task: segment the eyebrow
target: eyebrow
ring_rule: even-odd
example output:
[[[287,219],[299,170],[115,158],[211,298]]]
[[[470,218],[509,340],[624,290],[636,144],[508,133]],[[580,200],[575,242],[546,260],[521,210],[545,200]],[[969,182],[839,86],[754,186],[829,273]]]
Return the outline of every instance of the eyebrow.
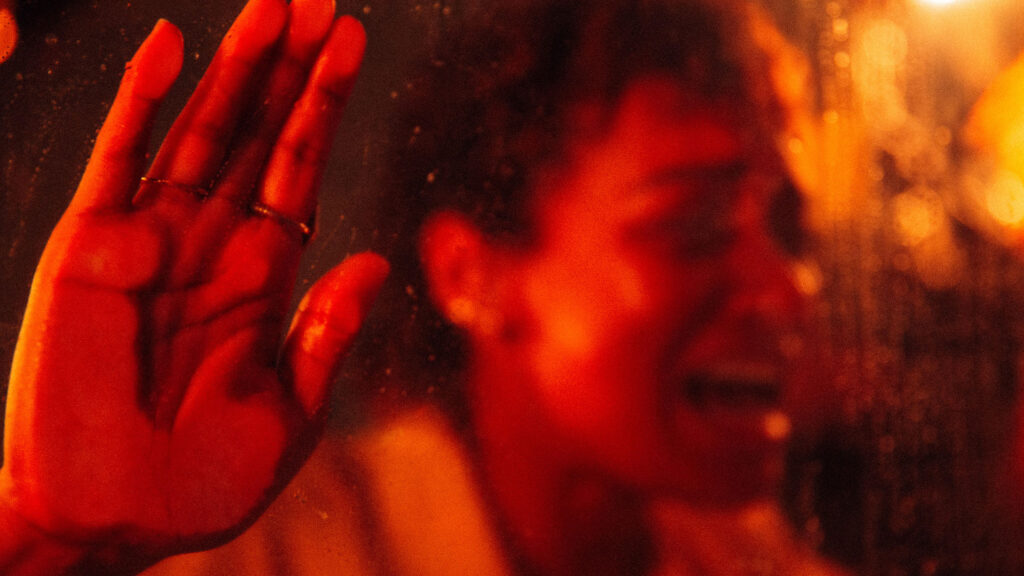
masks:
[[[673,165],[665,169],[659,170],[643,178],[641,184],[645,186],[668,184],[683,180],[738,180],[748,173],[750,169],[750,163],[743,158],[723,164],[715,164]]]

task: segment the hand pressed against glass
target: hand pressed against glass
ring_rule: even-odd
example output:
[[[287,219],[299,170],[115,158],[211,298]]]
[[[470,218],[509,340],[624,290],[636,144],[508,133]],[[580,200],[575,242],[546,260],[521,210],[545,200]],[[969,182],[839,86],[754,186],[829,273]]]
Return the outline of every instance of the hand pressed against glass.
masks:
[[[149,134],[157,108],[180,69],[183,45],[179,31],[161,21],[131,61],[76,195],[50,239],[37,272],[14,362],[9,393],[4,467],[0,473],[0,504],[47,537],[87,549],[94,543],[131,550],[141,565],[165,554],[213,544],[235,534],[260,513],[312,449],[322,423],[327,389],[339,362],[386,273],[386,264],[373,255],[356,256],[329,273],[307,296],[283,345],[280,340],[298,263],[328,150],[360,63],[365,40],[361,26],[352,18],[335,19],[331,0],[251,0],[228,33],[206,74],[164,141],[149,171],[142,180]]]

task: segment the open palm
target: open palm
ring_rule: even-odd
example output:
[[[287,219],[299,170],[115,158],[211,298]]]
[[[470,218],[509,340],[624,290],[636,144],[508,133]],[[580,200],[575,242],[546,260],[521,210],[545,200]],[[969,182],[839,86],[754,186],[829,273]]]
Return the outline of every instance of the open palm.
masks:
[[[386,263],[371,254],[353,257],[324,277],[306,297],[283,344],[281,339],[301,252],[315,206],[319,179],[345,100],[359,66],[365,40],[360,24],[349,18],[335,19],[331,0],[252,0],[232,27],[197,90],[171,130],[143,180],[146,144],[157,108],[181,67],[182,36],[170,23],[160,22],[130,64],[75,198],[50,239],[37,272],[12,371],[0,495],[22,518],[52,536],[80,543],[111,542],[153,557],[213,545],[239,532],[261,512],[312,451],[322,425],[328,384],[386,273]]]

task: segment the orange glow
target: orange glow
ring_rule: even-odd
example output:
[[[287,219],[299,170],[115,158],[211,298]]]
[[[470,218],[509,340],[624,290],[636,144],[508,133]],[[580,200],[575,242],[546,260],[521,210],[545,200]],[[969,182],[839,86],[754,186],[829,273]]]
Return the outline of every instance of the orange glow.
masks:
[[[894,200],[894,216],[896,226],[901,238],[901,242],[906,246],[914,246],[919,244],[935,234],[942,223],[943,216],[940,201],[934,193],[928,190],[913,190],[897,196]]]
[[[776,439],[783,440],[789,437],[792,429],[792,425],[789,418],[780,412],[773,412],[765,418],[764,426],[767,434],[771,437]]]
[[[967,141],[976,149],[991,154],[1001,167],[1020,173],[1024,162],[1024,116],[1021,112],[1020,102],[1024,102],[1024,58],[1019,58],[1013,64],[1001,73],[975,105],[964,131]]]
[[[852,57],[854,78],[865,109],[877,127],[886,130],[895,130],[904,125],[909,118],[904,99],[908,50],[908,41],[905,33],[899,25],[889,19],[879,19],[867,23],[855,45]]]
[[[994,181],[985,194],[985,205],[990,214],[999,222],[1008,226],[1017,227],[1024,224],[1024,184],[1016,174],[1005,170],[999,172]]]
[[[796,286],[802,294],[809,297],[816,295],[820,291],[822,282],[821,271],[815,266],[808,263],[799,263],[793,266],[793,278]]]

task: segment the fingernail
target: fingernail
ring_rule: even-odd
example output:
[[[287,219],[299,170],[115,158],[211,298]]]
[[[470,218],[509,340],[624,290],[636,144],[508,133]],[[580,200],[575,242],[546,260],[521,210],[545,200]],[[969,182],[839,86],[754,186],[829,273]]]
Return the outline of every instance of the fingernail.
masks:
[[[160,99],[180,72],[184,41],[182,34],[173,24],[164,19],[159,19],[151,32],[130,62],[126,65],[126,69],[134,69],[135,88],[141,96]]]
[[[163,35],[168,33],[173,35],[173,36],[178,43],[183,45],[184,41],[181,31],[169,21],[163,18],[159,18],[151,34],[151,36]]]
[[[239,45],[252,54],[247,54],[248,57],[254,57],[264,49],[275,42],[284,28],[288,18],[288,7],[280,0],[250,0],[239,15],[222,41],[222,47],[230,44]]]
[[[343,16],[337,21],[333,48],[339,52],[334,66],[336,71],[343,75],[353,75],[359,68],[366,48],[366,36],[362,23],[350,16]]]

